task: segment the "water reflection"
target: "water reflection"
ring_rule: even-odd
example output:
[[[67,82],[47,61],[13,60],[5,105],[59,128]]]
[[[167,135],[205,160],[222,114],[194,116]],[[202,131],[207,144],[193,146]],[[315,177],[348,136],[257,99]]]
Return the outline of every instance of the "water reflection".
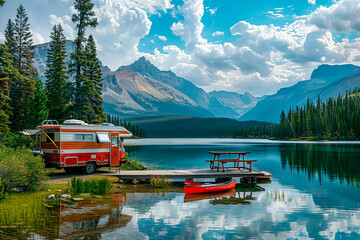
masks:
[[[104,233],[109,232],[123,228],[131,221],[132,217],[121,213],[126,196],[116,193],[108,197],[101,197],[70,204],[64,204],[60,207],[49,208],[45,206],[45,194],[22,194],[12,195],[7,199],[0,201],[0,239],[80,239],[99,239]]]
[[[307,173],[309,179],[318,178],[321,184],[322,177],[326,177],[327,179],[350,183],[358,186],[360,177],[360,169],[358,166],[358,159],[357,155],[360,151],[358,145],[338,145],[336,146],[332,145],[295,144],[284,146],[280,149],[281,163],[284,170],[288,165],[292,171],[303,172]]]
[[[81,201],[81,202],[69,205],[62,205],[60,213],[60,229],[59,234],[60,238],[69,239],[77,239],[81,236],[87,236],[87,239],[99,239],[103,233],[124,227],[131,220],[131,216],[123,215],[121,213],[123,205],[125,201],[125,196],[116,192],[109,198],[100,198]]]

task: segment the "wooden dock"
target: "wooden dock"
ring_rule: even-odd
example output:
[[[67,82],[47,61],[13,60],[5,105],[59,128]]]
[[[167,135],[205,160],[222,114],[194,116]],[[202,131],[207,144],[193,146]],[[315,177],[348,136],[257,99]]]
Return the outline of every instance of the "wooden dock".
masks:
[[[169,179],[179,179],[202,178],[233,178],[237,177],[244,178],[251,178],[255,180],[256,183],[256,177],[261,177],[265,176],[263,172],[256,171],[240,170],[234,169],[236,170],[227,170],[223,172],[214,170],[206,169],[199,169],[197,170],[141,170],[135,171],[119,170],[121,171],[105,174],[107,175],[119,177],[121,179],[139,179],[143,180],[150,179],[153,177],[163,177]]]

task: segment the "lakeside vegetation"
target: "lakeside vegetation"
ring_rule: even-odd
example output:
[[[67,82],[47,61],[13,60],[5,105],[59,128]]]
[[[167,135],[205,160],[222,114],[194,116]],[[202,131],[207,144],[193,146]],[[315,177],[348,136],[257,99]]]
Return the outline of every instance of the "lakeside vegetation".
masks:
[[[308,100],[305,106],[298,106],[294,109],[290,109],[287,114],[282,110],[280,117],[280,123],[253,127],[251,128],[242,128],[238,129],[233,133],[233,137],[238,138],[258,138],[263,137],[273,139],[300,140],[360,140],[360,88],[356,88],[348,91],[345,95],[334,98],[330,98],[324,102],[319,96],[317,102],[311,102]]]

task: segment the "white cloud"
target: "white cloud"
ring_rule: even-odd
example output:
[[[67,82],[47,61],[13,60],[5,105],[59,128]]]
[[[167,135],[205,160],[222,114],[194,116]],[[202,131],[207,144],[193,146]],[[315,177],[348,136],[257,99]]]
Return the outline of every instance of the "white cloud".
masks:
[[[279,12],[282,12],[278,10],[279,11],[273,12],[275,11],[268,11],[266,12],[267,16],[274,19],[278,18],[282,18],[285,16]]]
[[[164,36],[160,35],[156,35],[156,37],[157,37],[162,41],[167,41],[167,38]]]
[[[102,51],[99,54],[99,58],[102,59],[103,63],[113,69],[115,69],[121,65],[126,64],[139,58],[142,54],[138,52],[138,46],[140,39],[144,37],[149,33],[151,26],[151,22],[148,17],[146,11],[136,6],[128,6],[126,1],[101,1],[102,4],[95,6],[94,10],[98,19],[99,23],[98,27],[94,30],[89,28],[88,34],[93,34],[102,47]]]
[[[115,7],[121,5],[125,6],[128,8],[139,8],[151,14],[155,14],[160,10],[165,12],[169,9],[173,8],[173,4],[171,4],[171,0],[100,0],[100,4],[103,5],[113,6]]]
[[[329,7],[325,7],[321,6],[308,17],[308,23],[316,25],[319,28],[334,31],[348,33],[351,31],[356,31],[360,34],[360,4],[358,0],[343,0],[335,3]]]
[[[217,8],[213,9],[211,9],[209,8],[208,10],[211,15],[215,15],[215,14],[217,10]]]
[[[220,31],[217,31],[212,34],[213,37],[220,36],[224,36],[224,32]]]
[[[45,39],[44,38],[41,34],[31,31],[33,35],[33,38],[34,44],[40,44],[45,42]]]
[[[4,42],[5,40],[5,36],[1,31],[0,33],[0,42]]]
[[[311,4],[316,4],[316,0],[308,0],[308,3]]]
[[[74,25],[71,20],[71,17],[67,15],[62,16],[64,17],[59,17],[53,14],[49,15],[49,20],[51,25],[61,24],[63,28],[64,32],[64,36],[65,35],[67,39],[74,39],[75,37]]]
[[[171,28],[174,34],[181,37],[185,42],[187,44],[192,44],[190,45],[207,42],[201,36],[204,24],[200,21],[204,13],[204,6],[202,0],[190,0],[185,2],[183,5],[178,8],[178,10],[184,17],[184,21],[180,21],[173,24]]]

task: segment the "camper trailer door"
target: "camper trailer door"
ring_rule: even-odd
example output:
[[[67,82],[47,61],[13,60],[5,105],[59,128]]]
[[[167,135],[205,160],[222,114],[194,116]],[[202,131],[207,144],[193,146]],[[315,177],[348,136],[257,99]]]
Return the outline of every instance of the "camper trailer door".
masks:
[[[119,147],[119,133],[110,133],[111,142],[110,151],[110,165],[113,166],[118,166],[120,162]]]

